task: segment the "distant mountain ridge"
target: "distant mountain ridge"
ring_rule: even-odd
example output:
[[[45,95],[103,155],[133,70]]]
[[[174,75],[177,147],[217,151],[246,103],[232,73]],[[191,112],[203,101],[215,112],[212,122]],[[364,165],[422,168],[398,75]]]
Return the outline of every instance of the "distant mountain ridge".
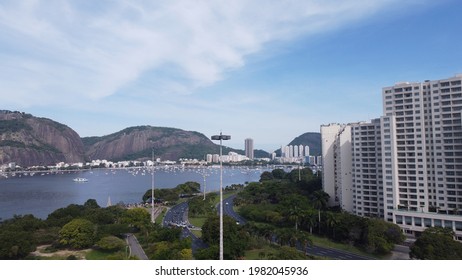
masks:
[[[204,135],[198,132],[166,127],[140,126],[130,127],[109,135],[98,137],[81,137],[73,130],[67,126],[49,119],[37,117],[21,112],[0,110],[0,165],[13,162],[22,166],[53,165],[59,162],[73,163],[86,161],[94,159],[105,159],[113,161],[126,160],[150,160],[153,150],[155,155],[163,160],[177,160],[181,158],[189,158],[204,159],[206,154],[219,154],[219,146]],[[231,151],[244,154],[243,150],[223,147],[223,155]],[[255,157],[270,157],[267,152],[260,150],[255,150]]]
[[[0,164],[4,164],[12,162],[25,166],[40,165],[62,162],[80,162],[84,160],[84,146],[78,134],[70,128],[64,125],[49,119],[35,117],[29,114],[4,110],[0,110]]]
[[[150,159],[153,150],[156,157],[160,157],[164,160],[176,160],[180,158],[196,158],[200,159],[204,157],[204,154],[217,150],[215,144],[204,135],[200,133],[192,131],[185,131],[180,129],[164,127],[139,126],[124,129],[118,132],[108,135],[100,137],[88,137],[82,138],[85,148],[87,157],[94,159],[110,159],[115,161],[120,160]]]

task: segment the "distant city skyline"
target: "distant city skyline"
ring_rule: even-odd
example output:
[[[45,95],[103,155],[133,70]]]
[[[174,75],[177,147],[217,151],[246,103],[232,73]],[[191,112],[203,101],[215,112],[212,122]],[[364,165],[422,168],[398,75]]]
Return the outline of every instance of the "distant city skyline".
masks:
[[[225,5],[212,1],[171,1],[159,3],[136,1],[64,1],[54,2],[38,1],[7,1],[0,5],[0,87],[1,109],[24,112],[58,121],[71,127],[82,137],[107,135],[131,126],[146,125],[177,128],[202,133],[209,137],[219,131],[233,136],[225,145],[240,149],[245,139],[251,137],[255,142],[255,148],[271,152],[305,132],[320,132],[320,125],[343,120],[347,122],[366,121],[381,113],[381,87],[401,81],[435,80],[462,73],[462,38],[458,36],[462,22],[462,3],[456,0],[418,1],[379,0],[366,2],[357,0],[327,1],[264,1],[264,10],[260,1],[234,1]]]

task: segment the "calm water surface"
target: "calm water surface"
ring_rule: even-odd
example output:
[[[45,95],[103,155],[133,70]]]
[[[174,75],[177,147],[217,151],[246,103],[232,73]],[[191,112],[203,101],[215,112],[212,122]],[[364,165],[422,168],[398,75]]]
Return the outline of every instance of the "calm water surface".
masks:
[[[50,213],[59,208],[65,207],[70,204],[82,204],[89,199],[95,199],[101,207],[106,207],[109,197],[113,205],[119,202],[130,203],[136,203],[141,202],[143,194],[151,188],[151,173],[145,169],[97,169],[92,171],[68,172],[53,174],[45,174],[37,173],[33,176],[23,174],[0,179],[0,219],[7,219],[17,215],[32,214],[39,218],[45,219]],[[171,188],[188,181],[194,181],[201,184],[201,191],[204,185],[204,172],[206,176],[206,191],[215,191],[219,190],[220,168],[214,168],[202,169],[198,168],[157,168],[154,174],[155,188]],[[229,168],[223,167],[223,186],[234,184],[241,184],[247,182],[258,181],[262,172],[267,169]],[[76,177],[88,178],[88,182],[73,182]]]

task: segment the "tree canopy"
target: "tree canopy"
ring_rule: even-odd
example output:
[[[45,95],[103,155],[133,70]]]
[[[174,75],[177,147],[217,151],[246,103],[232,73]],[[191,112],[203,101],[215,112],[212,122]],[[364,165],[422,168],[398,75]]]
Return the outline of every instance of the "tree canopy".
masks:
[[[415,259],[432,260],[458,260],[462,259],[462,244],[454,240],[454,234],[452,230],[448,228],[432,227],[427,229],[418,237],[414,243],[410,248],[410,257]]]
[[[78,218],[71,221],[65,225],[63,227],[59,232],[60,239],[60,243],[65,246],[69,247],[73,249],[80,249],[87,248],[91,246],[95,243],[96,233],[96,227],[93,223],[88,220],[80,218]]]

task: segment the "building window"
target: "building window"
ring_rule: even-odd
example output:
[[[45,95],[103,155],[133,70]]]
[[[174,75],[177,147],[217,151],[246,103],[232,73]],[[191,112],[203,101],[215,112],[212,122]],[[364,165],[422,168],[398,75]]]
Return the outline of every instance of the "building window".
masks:
[[[452,230],[453,226],[453,222],[452,221],[444,220],[444,227],[449,228],[451,228]]]
[[[442,220],[438,219],[434,219],[434,226],[437,227],[442,227]]]
[[[427,218],[424,218],[424,226],[427,227],[431,227],[432,226],[431,219]]]

